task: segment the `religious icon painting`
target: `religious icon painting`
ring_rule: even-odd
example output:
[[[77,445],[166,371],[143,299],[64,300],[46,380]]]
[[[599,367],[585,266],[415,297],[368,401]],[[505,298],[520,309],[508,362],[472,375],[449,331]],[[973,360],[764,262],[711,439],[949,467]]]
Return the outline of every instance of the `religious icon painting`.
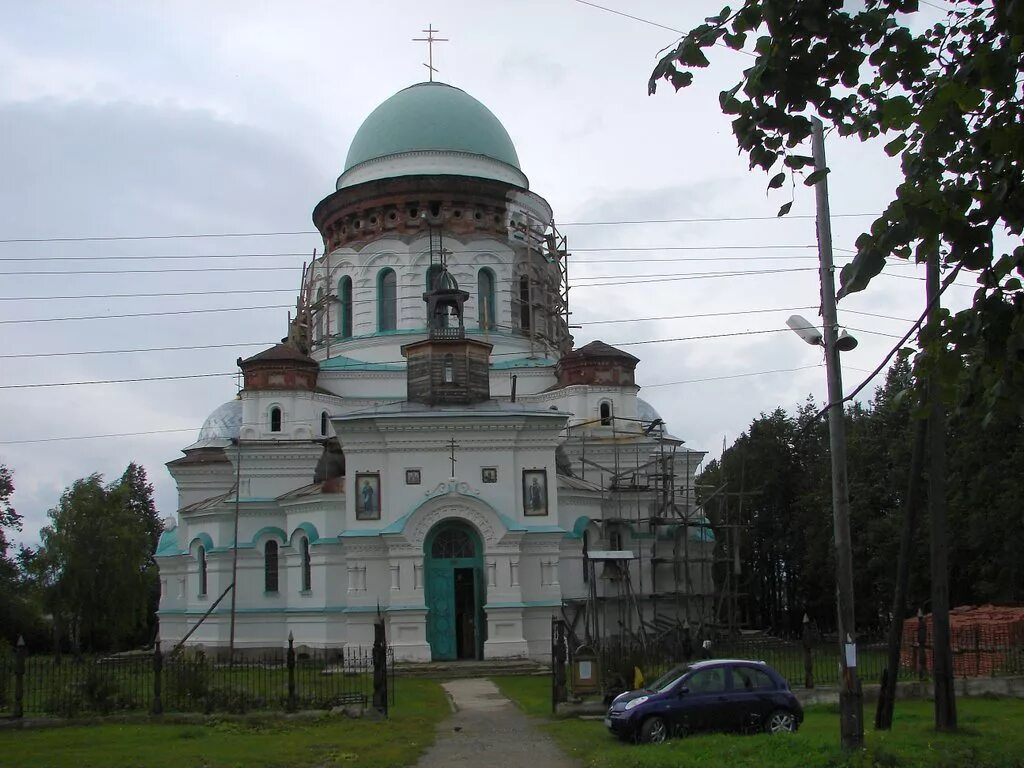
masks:
[[[406,485],[417,485],[421,484],[421,469],[406,469]]]
[[[381,516],[380,481],[380,473],[357,473],[355,485],[356,520],[379,520]]]
[[[545,469],[523,470],[523,510],[525,516],[543,516],[548,514],[547,474]]]
[[[481,477],[483,483],[497,483],[497,467],[484,467],[481,469],[482,479]]]

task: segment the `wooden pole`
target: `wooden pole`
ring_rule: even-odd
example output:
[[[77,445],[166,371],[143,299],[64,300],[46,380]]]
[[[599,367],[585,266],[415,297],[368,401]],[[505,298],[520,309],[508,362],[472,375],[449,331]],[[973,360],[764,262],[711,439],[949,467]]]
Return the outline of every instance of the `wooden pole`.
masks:
[[[900,652],[909,580],[911,549],[913,542],[913,533],[922,490],[924,457],[926,446],[927,422],[921,418],[916,424],[911,458],[910,473],[898,559],[896,586],[891,610],[892,616],[887,639],[887,661],[877,704],[874,727],[878,730],[891,730],[896,688],[900,663]]]
[[[928,486],[928,500],[931,524],[930,548],[931,552],[933,666],[935,717],[935,728],[940,731],[956,731],[957,721],[950,640],[948,579],[948,542],[946,500],[946,463],[945,448],[946,416],[937,379],[938,360],[933,360],[927,388],[929,404],[928,431],[929,463]],[[942,354],[937,343],[940,307],[939,300],[940,281],[938,248],[928,258],[926,277],[928,301],[931,308],[928,321],[928,342],[936,347],[936,354]]]
[[[837,344],[838,332],[827,181],[824,176],[815,185],[821,289],[821,305],[826,366],[833,505],[833,521],[836,562],[838,636],[841,672],[840,703],[841,746],[848,751],[863,747],[863,699],[857,672],[852,551],[850,537],[845,427],[841,370]],[[816,171],[826,169],[822,121],[812,117],[813,153]]]

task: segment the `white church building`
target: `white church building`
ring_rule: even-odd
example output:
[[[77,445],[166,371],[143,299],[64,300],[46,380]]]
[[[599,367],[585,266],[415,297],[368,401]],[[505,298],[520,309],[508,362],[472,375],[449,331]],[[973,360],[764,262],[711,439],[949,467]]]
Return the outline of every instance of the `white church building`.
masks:
[[[553,616],[566,616],[576,635],[648,631],[668,622],[697,621],[711,610],[713,536],[692,499],[693,477],[704,453],[686,449],[638,393],[634,375],[637,357],[598,341],[574,350],[568,324],[567,250],[547,201],[531,190],[507,131],[486,107],[457,87],[430,81],[402,89],[375,109],[356,132],[335,190],[312,210],[325,250],[309,267],[284,342],[238,363],[245,383],[237,398],[213,411],[195,441],[167,466],[178,487],[178,512],[159,540],[160,636],[166,648],[187,636],[188,645],[253,652],[281,648],[291,633],[297,645],[326,648],[370,645],[379,616],[398,660],[547,658]]]

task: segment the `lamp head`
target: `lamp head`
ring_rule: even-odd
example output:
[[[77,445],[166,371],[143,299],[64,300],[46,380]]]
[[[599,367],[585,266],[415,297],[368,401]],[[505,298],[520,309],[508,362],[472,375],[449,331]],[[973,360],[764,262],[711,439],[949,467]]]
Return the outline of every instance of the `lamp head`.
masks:
[[[836,346],[839,351],[842,352],[850,351],[857,347],[858,343],[857,339],[851,335],[844,329],[840,331],[836,342]]]
[[[823,345],[823,337],[821,332],[809,321],[805,318],[799,315],[791,315],[786,322],[789,328],[795,332],[807,343],[811,345],[818,346]]]

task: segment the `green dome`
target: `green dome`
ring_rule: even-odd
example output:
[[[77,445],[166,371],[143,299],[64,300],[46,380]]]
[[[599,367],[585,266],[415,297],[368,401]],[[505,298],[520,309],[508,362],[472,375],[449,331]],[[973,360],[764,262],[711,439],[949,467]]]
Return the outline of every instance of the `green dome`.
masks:
[[[439,82],[424,82],[403,89],[385,101],[368,116],[356,133],[346,158],[345,172],[363,162],[401,153],[429,150],[454,151],[485,156],[520,169],[517,153],[509,135],[495,115],[481,103],[460,89]]]

